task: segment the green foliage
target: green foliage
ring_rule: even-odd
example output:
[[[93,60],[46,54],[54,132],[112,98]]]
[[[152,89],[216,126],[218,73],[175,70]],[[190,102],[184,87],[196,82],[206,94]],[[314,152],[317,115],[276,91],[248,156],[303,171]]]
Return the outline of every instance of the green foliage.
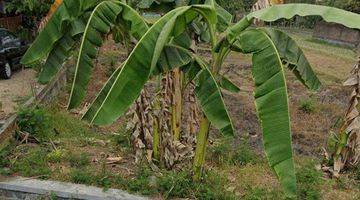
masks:
[[[6,3],[5,11],[6,10],[8,14],[9,13],[22,14],[23,16],[23,20],[21,28],[25,30],[35,30],[37,27],[37,22],[43,18],[48,12],[52,3],[55,1],[53,0],[12,0]],[[28,38],[30,34],[28,33],[23,32],[22,34],[27,34],[22,37]]]
[[[13,144],[9,144],[11,145],[8,145],[4,148],[0,150],[0,169],[4,169],[5,167],[9,167],[10,165],[11,164],[9,159],[8,158],[9,155],[11,155],[11,151],[12,151],[14,147]],[[0,171],[3,172],[5,171]]]
[[[315,169],[315,162],[311,162],[307,161],[305,164],[298,169],[296,175],[297,175],[298,187],[299,185],[298,190],[299,199],[306,200],[316,200],[320,199],[320,189],[319,187],[321,183],[322,172]]]
[[[112,179],[114,185],[132,192],[136,192],[145,195],[161,194],[165,199],[182,198],[187,198],[217,200],[227,200],[236,199],[236,197],[233,193],[226,191],[225,187],[227,183],[226,179],[214,173],[209,172],[203,179],[201,182],[193,182],[190,170],[185,170],[177,172],[173,171],[161,171],[161,173],[157,175],[152,172],[147,166],[140,166],[136,172],[136,177],[129,180],[124,179],[120,176],[114,176]]]
[[[47,162],[47,154],[48,154],[47,150],[40,147],[34,147],[36,148],[27,149],[27,153],[20,159],[16,160],[12,167],[13,172],[18,172],[20,175],[28,177],[33,177],[38,176],[41,178],[46,178],[51,175],[52,170],[48,167]]]
[[[311,98],[306,98],[308,99],[300,99],[299,111],[300,110],[301,110],[307,113],[314,113],[316,111],[317,107],[316,101],[315,100]]]
[[[45,109],[41,108],[23,108],[18,112],[17,123],[17,124],[20,130],[28,133],[33,136],[38,137],[38,139],[43,139],[47,138],[50,128],[50,117]]]
[[[46,15],[50,8],[50,7],[54,1],[55,0],[10,0],[12,1],[6,3],[6,11],[10,13],[14,12],[17,14],[21,14],[25,15],[29,17],[37,17],[35,18],[40,19],[45,15]]]
[[[47,109],[48,114],[50,117],[50,126],[52,129],[51,133],[55,128],[60,135],[61,136],[75,137],[80,140],[84,138],[92,136],[96,136],[89,128],[86,124],[75,116],[71,115],[67,112],[62,110],[54,106]]]
[[[326,0],[322,1],[310,0],[286,0],[286,3],[302,3],[320,5],[329,6],[338,8],[357,13],[360,13],[360,0]],[[313,29],[317,21],[323,20],[318,16],[313,16],[297,17],[299,16],[288,19],[280,19],[275,22],[276,25],[287,25],[300,27]]]
[[[185,171],[178,172],[172,172],[172,171],[164,173],[157,181],[157,186],[160,192],[165,195],[166,198],[187,198],[192,197],[196,199],[207,199],[220,200],[225,199],[229,200],[232,199],[236,199],[236,197],[233,193],[226,191],[225,187],[226,183],[225,179],[218,175],[210,172],[204,176],[203,182],[193,182],[190,171]]]
[[[280,193],[276,191],[270,191],[264,188],[258,187],[248,187],[246,190],[246,192],[243,198],[245,200],[279,200],[284,199],[284,198],[281,193]]]
[[[208,157],[216,163],[222,165],[238,165],[255,164],[259,162],[261,160],[258,155],[255,154],[251,149],[251,148],[248,143],[247,140],[243,140],[239,143],[234,144],[232,138],[227,138],[225,139],[218,141],[220,142],[215,142],[215,146],[211,148],[210,149],[210,154]]]

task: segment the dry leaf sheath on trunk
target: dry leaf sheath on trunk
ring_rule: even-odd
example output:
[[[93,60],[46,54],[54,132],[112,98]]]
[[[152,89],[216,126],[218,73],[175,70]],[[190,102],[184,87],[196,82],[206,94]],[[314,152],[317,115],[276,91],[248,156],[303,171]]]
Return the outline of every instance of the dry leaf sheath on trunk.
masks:
[[[352,167],[356,165],[359,161],[360,155],[360,121],[358,107],[360,95],[360,56],[358,62],[354,67],[349,78],[344,82],[344,86],[351,87],[353,92],[351,92],[349,106],[343,120],[343,123],[339,133],[335,151],[333,154],[334,166],[334,175],[336,178],[343,169]]]

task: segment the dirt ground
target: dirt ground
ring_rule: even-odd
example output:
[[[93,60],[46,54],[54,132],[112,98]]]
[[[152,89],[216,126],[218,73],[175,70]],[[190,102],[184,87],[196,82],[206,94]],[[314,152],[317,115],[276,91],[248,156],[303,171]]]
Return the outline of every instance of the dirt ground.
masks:
[[[11,79],[7,80],[0,79],[0,120],[5,118],[9,115],[15,112],[18,107],[23,103],[30,98],[34,90],[40,87],[37,83],[35,78],[37,73],[31,69],[25,69],[23,70],[15,71]]]

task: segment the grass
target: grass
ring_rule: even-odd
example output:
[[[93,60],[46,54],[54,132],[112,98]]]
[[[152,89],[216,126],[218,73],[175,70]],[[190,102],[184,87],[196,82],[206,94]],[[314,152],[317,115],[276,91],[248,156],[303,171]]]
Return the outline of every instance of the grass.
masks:
[[[209,150],[209,154],[208,159],[211,160],[219,165],[238,165],[255,164],[259,162],[260,160],[259,156],[255,154],[253,150],[252,151],[248,143],[248,138],[242,139],[239,143],[235,144],[234,143],[234,139],[232,138],[225,138],[223,139],[218,139],[214,144]]]
[[[119,155],[123,157],[130,153],[130,139],[126,132],[120,126],[116,134],[101,134],[95,129],[91,128],[75,117],[55,106],[56,107],[30,109],[22,110],[21,125],[22,129],[28,131],[42,139],[39,144],[22,144],[17,146],[16,140],[8,148],[4,149],[0,152],[0,171],[1,175],[9,176],[18,175],[26,177],[34,177],[44,179],[49,179],[97,186],[106,189],[111,188],[117,188],[140,194],[154,196],[160,195],[165,198],[183,198],[190,197],[200,199],[237,199],[233,191],[226,191],[227,179],[217,175],[215,172],[207,172],[205,178],[200,182],[193,182],[190,170],[185,168],[179,172],[162,170],[155,173],[145,164],[127,166],[132,172],[130,175],[125,173],[124,170],[114,170],[111,165],[107,165],[105,157]],[[230,158],[229,162],[236,163],[250,163],[249,157],[253,154],[249,153],[244,157],[235,154]],[[105,145],[99,145],[97,141],[104,141]],[[55,144],[56,149],[52,146],[51,141]],[[125,162],[134,163],[131,159]],[[93,158],[97,160],[92,162]]]
[[[309,200],[316,200],[320,199],[321,195],[320,190],[320,186],[322,183],[321,176],[322,178],[322,172],[315,169],[315,162],[313,161],[308,161],[302,166],[297,169],[297,173],[298,187],[298,194],[300,199]]]
[[[131,154],[128,134],[120,126],[116,134],[100,134],[97,129],[93,129],[75,117],[55,107],[48,108],[36,108],[41,110],[41,116],[50,116],[43,127],[47,127],[40,144],[23,144],[18,146],[14,145],[8,147],[0,152],[0,174],[4,176],[20,175],[27,177],[35,177],[97,186],[105,189],[118,188],[134,193],[151,196],[160,196],[164,199],[181,198],[204,199],[243,199],[247,200],[268,199],[283,199],[283,192],[274,174],[263,157],[255,153],[248,143],[248,138],[234,140],[229,138],[215,139],[214,143],[209,147],[207,163],[210,170],[206,170],[205,175],[200,182],[193,182],[191,174],[191,170],[186,167],[178,171],[161,170],[154,172],[145,164],[133,165],[133,160],[129,159],[123,164],[113,166],[105,164],[106,155],[126,157],[127,154]],[[314,169],[315,161],[306,159],[298,161],[297,169],[298,185],[300,199],[322,199],[324,188],[331,187],[340,192],[348,189],[349,179],[334,181],[322,181],[322,173]],[[98,145],[97,140],[105,141],[106,145]],[[56,150],[49,142],[49,138],[56,144]],[[353,176],[360,178],[360,172],[356,171]],[[26,113],[37,113],[31,110]],[[128,169],[132,173],[127,173]]]

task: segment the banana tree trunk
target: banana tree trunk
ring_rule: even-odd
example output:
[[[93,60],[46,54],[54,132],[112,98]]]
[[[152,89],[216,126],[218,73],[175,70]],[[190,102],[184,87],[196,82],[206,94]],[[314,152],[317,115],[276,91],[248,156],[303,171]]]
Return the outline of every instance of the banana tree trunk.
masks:
[[[200,180],[202,175],[203,167],[205,160],[205,156],[207,144],[208,143],[209,131],[210,124],[208,119],[204,116],[203,115],[200,124],[200,128],[199,133],[198,133],[196,138],[197,138],[195,154],[193,167],[193,171],[194,175],[193,178],[196,182]]]
[[[172,127],[171,125],[174,138],[175,141],[179,141],[180,139],[182,114],[182,103],[183,105],[182,96],[182,72],[178,68],[173,71],[173,77],[172,75],[173,80],[172,101]]]
[[[333,174],[336,178],[344,168],[350,168],[354,166],[359,163],[360,159],[360,115],[358,109],[358,103],[360,99],[360,56],[358,62],[354,67],[348,80],[344,82],[344,86],[348,86],[352,88],[351,99],[350,97],[349,107],[344,118],[344,121],[339,133],[337,142],[335,150],[332,156],[334,163],[334,172]]]

